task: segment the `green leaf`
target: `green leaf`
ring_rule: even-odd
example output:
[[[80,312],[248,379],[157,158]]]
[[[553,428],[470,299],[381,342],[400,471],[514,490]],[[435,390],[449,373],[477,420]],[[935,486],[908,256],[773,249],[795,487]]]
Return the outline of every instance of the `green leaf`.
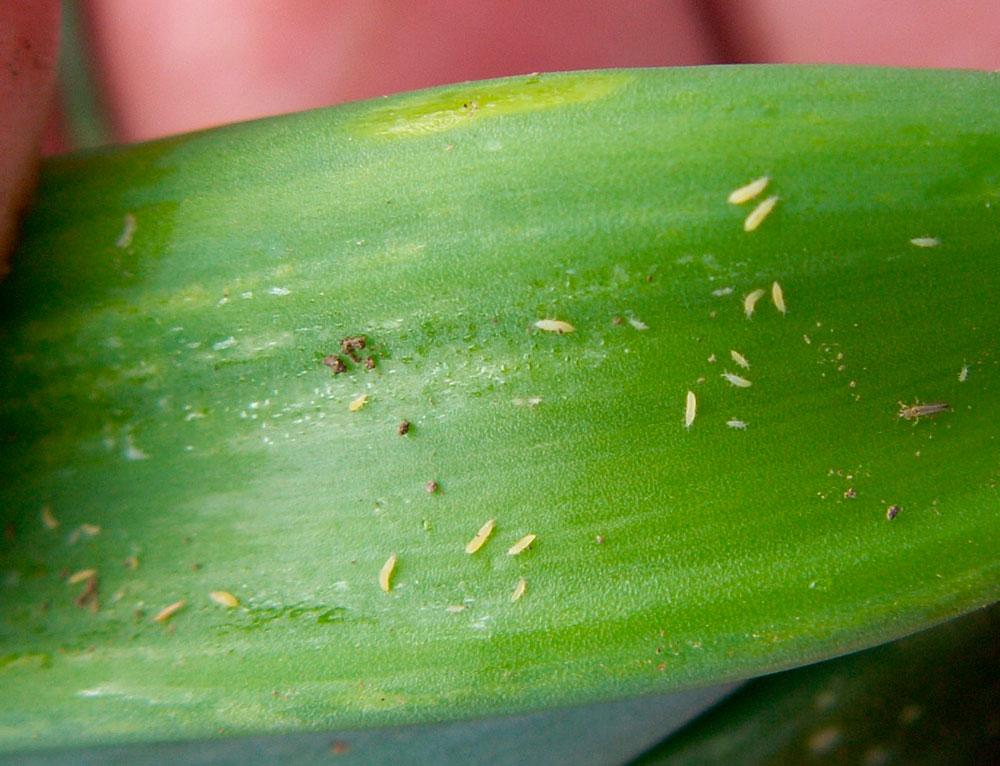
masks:
[[[746,766],[813,763],[856,763],[868,766],[896,763],[950,766],[995,763],[1000,744],[995,705],[1000,667],[1000,655],[995,639],[1000,623],[1000,609],[995,607],[962,618],[906,639],[850,656],[756,680],[637,761],[634,766],[692,766],[696,764],[740,763]]]
[[[996,249],[1000,220],[1000,82],[995,74],[808,68],[715,68],[546,75],[456,86],[48,162],[11,274],[0,289],[0,518],[7,530],[2,550],[0,749],[49,747],[397,724],[507,713],[719,682],[800,664],[887,640],[996,600],[1000,578],[996,424],[1000,418]],[[726,203],[730,190],[766,174],[779,203],[754,232],[742,230],[751,206]],[[948,412],[907,421],[897,404],[948,402]],[[84,582],[66,585],[69,574],[97,569],[97,610]],[[463,547],[490,517],[497,529],[473,556]],[[388,594],[379,588],[378,572],[392,552],[399,556]],[[571,334],[538,330],[540,319],[571,323]],[[528,532],[538,539],[517,557],[506,550]],[[181,599],[186,605],[163,624],[152,617]],[[341,339],[362,335],[367,347],[342,353]],[[685,429],[687,391],[696,394],[696,419]],[[239,607],[214,604],[210,591],[233,593]],[[771,302],[773,282],[782,285],[786,314]],[[322,360],[336,354],[348,369],[337,376]],[[765,290],[748,320],[744,296]],[[732,386],[727,371],[753,384]]]

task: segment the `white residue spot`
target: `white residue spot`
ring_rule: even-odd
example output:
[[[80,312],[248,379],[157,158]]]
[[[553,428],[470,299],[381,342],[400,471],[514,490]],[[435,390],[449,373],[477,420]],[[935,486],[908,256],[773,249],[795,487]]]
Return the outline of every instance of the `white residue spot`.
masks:
[[[125,439],[124,450],[124,458],[130,461],[136,461],[145,460],[149,458],[148,454],[134,444],[133,438],[131,434],[128,434]]]
[[[738,375],[726,371],[721,375],[732,385],[741,388],[746,388],[752,386],[752,382]]]
[[[689,429],[695,420],[697,408],[697,402],[695,393],[689,390],[686,395],[685,415],[684,420],[685,428]]]
[[[712,291],[712,295],[716,297],[722,297],[727,296],[733,293],[734,289],[731,287],[724,287]]]
[[[537,321],[534,326],[539,329],[546,332],[553,332],[559,334],[574,332],[576,328],[571,324],[564,321],[552,319],[543,319]]]
[[[969,372],[969,364],[964,364],[961,369],[958,376],[958,381],[963,382],[967,381]]]
[[[812,341],[810,337],[809,336],[804,334],[802,337],[803,337],[804,342],[808,345],[810,345]]]
[[[639,331],[643,331],[648,329],[648,325],[638,319],[634,318],[630,318],[628,321],[632,327]]]
[[[213,350],[218,351],[224,350],[234,346],[239,342],[232,336],[215,343],[212,345]]]
[[[744,297],[743,303],[744,307],[744,311],[747,318],[751,318],[755,310],[756,304],[765,293],[764,289],[755,289]]]
[[[779,198],[775,195],[767,198],[757,205],[745,219],[743,228],[747,232],[751,232],[757,229],[764,220],[771,212],[775,206]]]
[[[526,406],[530,408],[535,407],[542,402],[542,398],[535,396],[536,397],[518,398],[513,399],[512,402],[515,406]]]
[[[116,247],[123,249],[130,246],[137,227],[137,221],[135,217],[132,213],[127,213],[124,217],[122,230],[116,241]]]
[[[917,247],[924,248],[930,248],[938,246],[940,243],[939,239],[931,237],[917,237],[910,240],[910,243]]]
[[[737,419],[731,419],[726,421],[726,424],[729,428],[739,430],[744,430],[747,428],[748,424],[744,421]]]
[[[289,289],[282,287],[272,287],[267,291],[271,295],[280,296],[284,296],[289,295],[291,291]]]
[[[758,196],[766,187],[770,180],[768,176],[764,176],[734,190],[728,196],[727,201],[731,204],[742,204]]]
[[[750,365],[748,361],[742,354],[735,350],[731,350],[730,353],[732,359],[741,367],[745,369],[749,369]]]

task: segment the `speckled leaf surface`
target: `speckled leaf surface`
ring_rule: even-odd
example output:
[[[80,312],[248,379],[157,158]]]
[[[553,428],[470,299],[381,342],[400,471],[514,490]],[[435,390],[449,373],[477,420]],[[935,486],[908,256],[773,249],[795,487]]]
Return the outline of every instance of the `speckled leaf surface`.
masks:
[[[383,725],[518,711],[731,680],[878,643],[996,600],[1000,578],[999,398],[1000,82],[995,74],[806,68],[713,68],[697,70],[588,72],[468,84],[49,162],[10,277],[0,287],[0,512],[5,529],[0,556],[0,747],[7,749]],[[726,203],[732,189],[766,174],[772,179],[762,197],[741,206]],[[950,411],[917,420],[899,418],[900,403],[948,402]],[[774,193],[780,201],[754,232],[742,224],[757,201]],[[497,529],[474,556],[463,547],[489,517]],[[392,552],[399,556],[390,593],[379,589],[378,571]],[[341,339],[364,335],[365,349],[341,354]],[[536,321],[569,322],[573,333],[543,332]],[[506,550],[528,532],[538,538],[518,557]],[[186,604],[165,623],[152,618],[180,599]],[[235,609],[212,602],[210,591],[233,593]],[[695,420],[685,428],[687,392],[695,394]],[[765,290],[748,319],[744,296]],[[773,282],[782,287],[785,314],[772,301]],[[528,589],[518,602],[509,597],[522,576]],[[97,579],[66,583],[87,568]],[[344,373],[322,362],[339,354]]]

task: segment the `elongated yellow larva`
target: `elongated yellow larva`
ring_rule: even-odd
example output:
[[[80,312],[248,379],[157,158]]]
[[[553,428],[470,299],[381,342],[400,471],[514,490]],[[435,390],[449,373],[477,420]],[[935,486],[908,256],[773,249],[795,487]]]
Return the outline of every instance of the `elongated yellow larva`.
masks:
[[[485,522],[473,538],[466,544],[465,549],[466,553],[471,555],[478,551],[485,543],[493,532],[495,525],[495,520],[492,518]]]
[[[511,602],[516,602],[523,596],[526,590],[526,578],[521,577],[518,581],[511,595]]]
[[[729,195],[727,199],[730,204],[742,204],[758,196],[766,187],[771,179],[767,176],[763,176],[751,182],[732,191]]]
[[[97,573],[96,569],[90,568],[86,569],[80,570],[67,577],[67,583],[71,585],[80,583],[95,577]]]
[[[349,407],[349,412],[356,412],[362,409],[368,403],[368,396],[365,394],[361,394],[350,402]]]
[[[685,417],[684,418],[685,428],[689,429],[695,420],[697,409],[697,402],[695,393],[689,390],[686,395]]]
[[[756,289],[744,296],[743,304],[746,317],[750,319],[754,313],[756,304],[765,293],[764,289]]]
[[[779,198],[776,196],[770,196],[758,204],[745,219],[743,228],[747,232],[751,232],[757,229],[774,208]]]
[[[910,240],[910,243],[917,247],[926,248],[937,247],[941,241],[933,237],[918,237]]]
[[[962,367],[959,373],[958,378],[959,382],[966,382],[968,378],[969,372],[969,365],[965,363]]]
[[[749,369],[750,365],[748,361],[742,354],[735,350],[731,350],[730,354],[733,361],[737,363],[741,367],[745,369]]]
[[[575,331],[575,327],[571,324],[565,321],[550,319],[542,319],[534,323],[536,328],[546,332],[553,332],[559,334],[571,333]]]
[[[42,521],[46,528],[50,529],[55,529],[60,526],[60,522],[53,516],[51,509],[47,504],[41,508],[41,515]]]
[[[210,599],[217,604],[229,608],[234,608],[239,606],[239,601],[233,594],[226,591],[213,591],[209,593]]]
[[[389,593],[392,588],[392,579],[398,558],[396,553],[392,553],[383,565],[379,573],[379,583],[380,587],[384,592]]]
[[[511,556],[515,556],[518,555],[530,546],[536,538],[536,534],[530,533],[525,535],[516,542],[508,549],[507,554]]]
[[[185,607],[187,602],[184,598],[165,607],[157,613],[153,619],[155,622],[164,623],[168,621],[172,616]]]
[[[782,315],[786,315],[786,306],[782,289],[779,283],[776,281],[773,282],[771,290],[772,300],[776,308]]]

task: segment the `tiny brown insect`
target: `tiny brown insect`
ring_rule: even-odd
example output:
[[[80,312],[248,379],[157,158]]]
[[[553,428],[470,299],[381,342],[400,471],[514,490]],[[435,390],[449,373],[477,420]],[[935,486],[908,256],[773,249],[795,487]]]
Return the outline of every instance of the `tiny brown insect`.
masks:
[[[886,514],[886,518],[890,521],[894,519],[899,513],[902,509],[897,505],[890,505],[887,509]]]
[[[898,402],[900,408],[898,416],[903,419],[915,421],[922,417],[932,417],[938,414],[952,410],[950,404],[943,402],[936,402],[932,403],[908,405],[902,402]]]
[[[437,493],[440,488],[438,482],[434,480],[429,480],[425,485],[425,489],[427,493],[433,494]]]
[[[397,428],[397,432],[399,436],[404,436],[410,431],[411,425],[409,421],[404,419],[398,424]]]
[[[373,356],[367,356],[364,361],[364,365],[365,369],[370,370],[374,369],[376,366],[376,362]]]

